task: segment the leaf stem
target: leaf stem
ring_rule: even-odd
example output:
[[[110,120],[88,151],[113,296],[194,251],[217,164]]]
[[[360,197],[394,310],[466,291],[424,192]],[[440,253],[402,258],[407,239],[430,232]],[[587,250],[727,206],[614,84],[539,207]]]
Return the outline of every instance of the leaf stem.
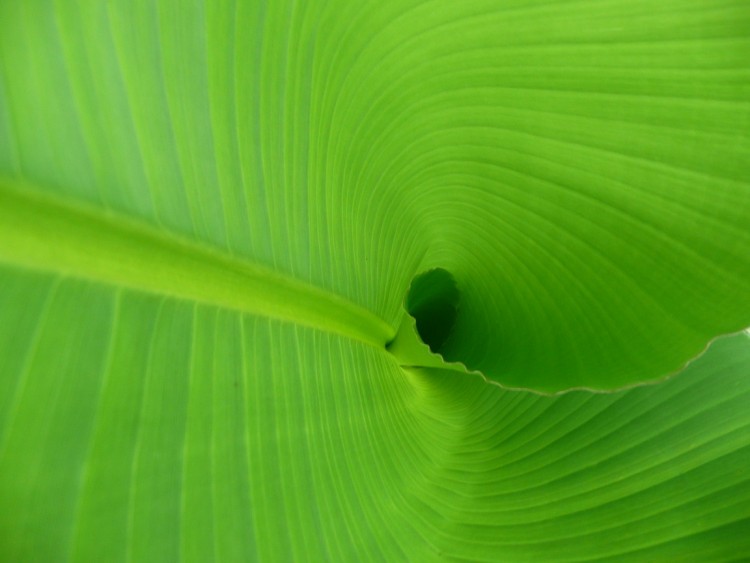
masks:
[[[0,262],[22,268],[82,278],[115,286],[188,300],[304,325],[382,347],[395,336],[395,330],[381,318],[342,297],[255,263],[223,254],[213,248],[182,239],[149,226],[96,208],[70,204],[40,193],[24,183],[2,179],[0,183]]]

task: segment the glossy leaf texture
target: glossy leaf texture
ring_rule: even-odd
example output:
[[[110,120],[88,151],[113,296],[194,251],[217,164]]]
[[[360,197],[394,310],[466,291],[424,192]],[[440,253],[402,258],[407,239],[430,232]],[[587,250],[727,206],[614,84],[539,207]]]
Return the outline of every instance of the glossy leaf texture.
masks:
[[[750,325],[750,6],[742,0],[423,1],[351,2],[4,1],[0,8],[0,553],[7,560],[145,561],[326,560],[723,560],[750,554],[749,341],[741,330]],[[405,361],[400,351],[409,303],[435,322],[450,322],[432,343],[446,360]],[[406,298],[422,272],[446,271],[452,282]]]

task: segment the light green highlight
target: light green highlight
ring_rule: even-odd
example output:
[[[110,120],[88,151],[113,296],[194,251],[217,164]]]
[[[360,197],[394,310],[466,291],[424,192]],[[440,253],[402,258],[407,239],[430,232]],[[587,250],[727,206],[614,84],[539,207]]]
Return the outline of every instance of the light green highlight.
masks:
[[[119,287],[144,291],[300,324],[346,336],[376,346],[383,346],[393,335],[393,328],[373,314],[338,296],[306,284],[259,265],[222,254],[204,246],[193,244],[112,214],[97,213],[94,209],[61,203],[24,187],[23,192],[6,180],[0,183],[0,262],[19,267],[96,281]]]

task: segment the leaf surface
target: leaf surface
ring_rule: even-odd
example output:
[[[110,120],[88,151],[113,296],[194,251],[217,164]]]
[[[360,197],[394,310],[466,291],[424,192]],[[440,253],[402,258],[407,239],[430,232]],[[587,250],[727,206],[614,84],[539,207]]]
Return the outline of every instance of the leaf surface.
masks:
[[[0,7],[0,553],[7,560],[430,560],[726,559],[748,552],[748,342],[745,334],[721,339],[677,376],[714,338],[750,326],[750,89],[750,8],[741,0],[488,1],[258,3],[6,1]],[[445,270],[452,283],[420,286],[418,274]],[[405,306],[417,316],[416,325],[446,362],[418,341]],[[662,382],[615,393],[591,393],[657,381]]]

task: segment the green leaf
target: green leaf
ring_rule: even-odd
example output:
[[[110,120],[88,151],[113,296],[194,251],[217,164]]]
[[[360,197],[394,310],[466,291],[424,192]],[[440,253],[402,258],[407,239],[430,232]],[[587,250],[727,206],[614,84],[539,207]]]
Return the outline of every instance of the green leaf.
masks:
[[[745,334],[713,340],[750,326],[750,72],[750,9],[743,0],[466,1],[312,2],[234,2],[6,0],[0,4],[0,558],[8,561],[341,560],[703,560],[741,558],[750,552],[749,343]]]

